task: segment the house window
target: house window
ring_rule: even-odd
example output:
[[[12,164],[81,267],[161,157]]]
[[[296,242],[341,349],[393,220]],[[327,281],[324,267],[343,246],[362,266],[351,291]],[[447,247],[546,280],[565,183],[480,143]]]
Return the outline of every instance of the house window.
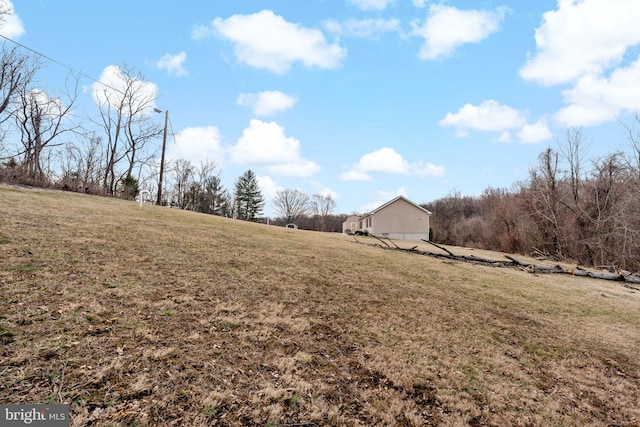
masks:
[[[371,227],[371,218],[369,218],[371,217],[367,218],[366,223],[366,227],[369,228]]]

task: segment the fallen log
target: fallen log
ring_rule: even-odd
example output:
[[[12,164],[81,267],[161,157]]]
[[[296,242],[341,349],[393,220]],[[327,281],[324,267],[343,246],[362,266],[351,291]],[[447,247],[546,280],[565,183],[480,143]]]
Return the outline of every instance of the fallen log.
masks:
[[[446,248],[429,241],[422,239],[422,241],[430,244],[445,252],[448,255],[440,254],[434,254],[430,252],[426,251],[422,251],[426,255],[432,255],[438,257],[442,257],[455,260],[469,262],[478,264],[498,266],[512,267],[512,262],[484,258],[478,257],[474,255],[459,255],[455,254]]]
[[[640,284],[640,277],[629,274],[619,274],[604,272],[599,272],[589,271],[584,269],[580,267],[576,267],[576,269],[570,270],[569,273],[578,276],[587,277],[604,280],[609,280],[630,283],[636,284]]]
[[[423,239],[421,240],[439,249],[445,253],[438,253],[427,251],[417,249],[417,245],[410,248],[402,248],[390,239],[385,239],[392,243],[395,247],[392,247],[385,241],[375,236],[371,236],[384,243],[385,246],[376,244],[375,246],[390,250],[397,250],[438,258],[497,267],[517,268],[530,273],[559,274],[567,274],[580,277],[585,277],[603,280],[622,282],[625,287],[635,290],[640,290],[640,288],[627,285],[628,283],[640,285],[640,276],[631,274],[629,272],[619,273],[613,273],[597,271],[591,271],[578,267],[571,269],[566,269],[558,264],[554,265],[550,265],[534,264],[521,261],[510,255],[503,254],[507,261],[483,258],[472,255],[471,256],[455,254],[450,250],[442,246]]]
[[[422,241],[432,245],[441,250],[449,254],[450,256],[454,257],[457,255],[455,255],[450,251],[446,248],[442,246],[436,244],[428,240],[422,239],[421,239]]]
[[[527,263],[522,262],[507,254],[503,254],[504,257],[510,260],[515,264],[522,267],[526,268],[528,272],[535,273],[535,272],[548,273],[567,273],[561,266],[557,264],[552,266],[546,265],[535,264]]]
[[[389,244],[385,241],[381,239],[374,235],[369,235],[372,237],[373,237],[383,243],[387,248],[391,248]],[[395,245],[397,249],[398,247],[394,242],[394,244]]]

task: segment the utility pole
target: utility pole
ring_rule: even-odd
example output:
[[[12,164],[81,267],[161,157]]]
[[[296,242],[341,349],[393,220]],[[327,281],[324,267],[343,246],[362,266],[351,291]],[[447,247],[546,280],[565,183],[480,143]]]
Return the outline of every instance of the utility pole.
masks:
[[[165,112],[165,118],[162,147],[160,168],[159,177],[158,191],[157,198],[157,205],[161,205],[162,197],[162,192],[163,176],[165,159],[166,141],[167,137],[168,117],[169,112],[167,109]]]

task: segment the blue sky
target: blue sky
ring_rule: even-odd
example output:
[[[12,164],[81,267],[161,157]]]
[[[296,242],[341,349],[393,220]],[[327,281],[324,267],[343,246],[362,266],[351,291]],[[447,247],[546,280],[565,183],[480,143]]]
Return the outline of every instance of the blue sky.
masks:
[[[333,195],[340,213],[365,212],[401,194],[418,203],[432,201],[454,191],[476,196],[488,187],[507,187],[524,178],[544,148],[562,139],[568,127],[581,127],[588,139],[591,158],[626,147],[626,130],[618,121],[631,125],[640,103],[640,3],[628,0],[444,1],[412,0],[256,0],[159,2],[152,1],[12,0],[15,15],[5,22],[1,33],[92,78],[109,82],[123,64],[139,70],[158,91],[157,108],[168,111],[174,137],[169,140],[168,156],[191,159],[195,164],[206,158],[218,162],[227,189],[247,168],[255,171],[268,202],[266,212],[271,215],[270,198],[282,187]],[[47,60],[38,80],[44,90],[61,90],[68,70]],[[94,81],[84,77],[81,107],[91,115]]]

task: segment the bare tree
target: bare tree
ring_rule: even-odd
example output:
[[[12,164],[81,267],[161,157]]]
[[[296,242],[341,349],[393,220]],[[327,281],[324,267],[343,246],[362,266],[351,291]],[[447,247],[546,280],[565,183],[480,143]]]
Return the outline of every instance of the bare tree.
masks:
[[[319,223],[317,229],[319,231],[326,231],[326,223],[327,217],[333,213],[336,208],[336,204],[331,195],[325,195],[319,193],[312,195],[311,204],[311,209],[314,215],[318,217]]]
[[[0,123],[3,123],[11,117],[11,106],[18,98],[20,93],[24,93],[39,68],[39,63],[30,57],[21,53],[18,48],[8,49],[3,43],[0,61]]]
[[[6,2],[2,1],[4,2],[0,2],[0,26],[1,28],[3,23],[4,24],[6,16],[13,13],[11,6]]]
[[[325,217],[333,213],[336,208],[336,204],[331,195],[325,195],[319,193],[312,195],[312,209],[315,214],[320,215]]]
[[[640,124],[640,115],[636,114],[632,125],[628,125],[619,120],[621,125],[625,128],[628,134],[627,138],[629,143],[629,147],[631,151],[627,157],[627,160],[629,168],[635,171],[636,176],[640,179],[640,131],[637,130],[636,126]]]
[[[228,190],[224,189],[218,168],[218,164],[214,161],[203,161],[200,166],[198,173],[199,177],[200,195],[197,205],[197,210],[204,213],[222,216],[230,216],[230,203]]]
[[[39,63],[31,57],[23,54],[16,48],[11,49],[7,48],[6,44],[3,43],[0,54],[0,126],[4,127],[0,131],[0,159],[2,156],[2,149],[4,145],[4,134],[6,130],[3,125],[10,119],[14,118],[15,110],[19,104],[20,94],[25,92],[33,79],[39,67]],[[0,19],[6,15],[6,11],[3,8],[0,12]],[[19,154],[15,152],[10,152],[7,157],[12,157]],[[19,153],[19,148],[15,148]]]
[[[59,97],[53,97],[40,90],[23,88],[19,93],[19,107],[15,113],[16,123],[21,133],[22,151],[21,149],[22,160],[21,167],[27,178],[43,183],[47,178],[43,170],[42,157],[44,150],[63,145],[62,141],[54,144],[62,134],[75,130],[78,126],[71,122],[70,118],[78,93],[78,80],[75,79],[74,88],[67,87],[66,100]]]
[[[540,155],[538,166],[530,170],[529,182],[530,190],[528,205],[530,214],[534,217],[542,233],[545,245],[558,260],[563,258],[563,240],[561,213],[564,199],[560,186],[559,156],[558,152],[549,147]]]
[[[277,192],[273,200],[275,209],[279,216],[285,219],[286,223],[293,223],[298,217],[305,216],[310,212],[309,197],[307,194],[295,189],[284,189]]]
[[[617,261],[620,268],[640,272],[640,215],[637,214],[640,212],[640,187],[637,183],[637,174],[630,170],[627,180],[632,184],[624,186],[612,214],[613,227],[615,232],[615,241],[617,245],[615,251],[611,255],[612,259]]]
[[[487,188],[480,197],[479,202],[483,221],[472,231],[482,239],[480,246],[487,248],[498,249],[504,252],[512,253],[521,252],[529,248],[524,248],[523,224],[526,220],[526,216],[522,215],[522,210],[518,198],[517,193],[503,188]]]
[[[588,149],[589,148],[581,129],[568,129],[565,133],[565,140],[559,144],[559,153],[568,166],[569,180],[574,205],[569,207],[573,210],[579,209],[580,201],[580,192],[582,188],[582,183],[584,171],[582,169]]]
[[[625,265],[624,259],[632,241],[629,231],[633,229],[633,222],[638,215],[619,215],[627,192],[628,176],[621,153],[614,153],[594,162],[593,175],[589,182],[589,199],[585,213],[589,221],[589,232],[585,239],[585,243],[589,249],[591,259],[585,260],[602,266],[609,265]]]
[[[99,108],[100,116],[100,124],[105,134],[105,161],[103,181],[103,186],[108,194],[115,194],[117,183],[122,179],[132,175],[134,167],[139,164],[141,159],[148,161],[148,154],[143,154],[143,150],[148,142],[160,136],[162,132],[162,126],[154,121],[152,116],[157,90],[153,84],[144,80],[142,75],[127,67],[116,67],[111,70],[117,82],[100,88],[98,82],[94,86],[94,97]],[[122,170],[119,166],[121,162],[126,159],[126,165]]]
[[[60,157],[61,171],[62,178],[61,183],[64,189],[89,193],[95,193],[99,192],[101,176],[103,175],[100,168],[103,163],[102,158],[102,140],[93,133],[83,133],[78,135],[75,141],[66,143],[64,150]]]
[[[565,230],[573,230],[566,233],[566,245],[571,248],[573,256],[590,263],[592,259],[592,250],[587,241],[592,232],[590,219],[587,211],[590,201],[584,199],[584,195],[587,185],[586,178],[588,171],[584,168],[586,156],[589,146],[581,129],[568,129],[565,133],[565,140],[558,143],[560,157],[567,169],[564,179],[568,184],[571,196],[561,201],[568,212],[566,219]]]
[[[480,209],[477,199],[469,196],[463,196],[458,190],[453,190],[443,198],[431,203],[421,205],[433,213],[431,224],[434,231],[434,240],[444,244],[461,244],[459,232],[462,230],[456,225],[464,220],[480,214]]]
[[[170,205],[182,209],[186,209],[193,197],[194,188],[192,188],[195,183],[194,178],[196,170],[193,164],[188,160],[182,159],[178,159],[170,165],[169,169],[171,177],[173,181],[173,189],[171,192],[171,198]]]

